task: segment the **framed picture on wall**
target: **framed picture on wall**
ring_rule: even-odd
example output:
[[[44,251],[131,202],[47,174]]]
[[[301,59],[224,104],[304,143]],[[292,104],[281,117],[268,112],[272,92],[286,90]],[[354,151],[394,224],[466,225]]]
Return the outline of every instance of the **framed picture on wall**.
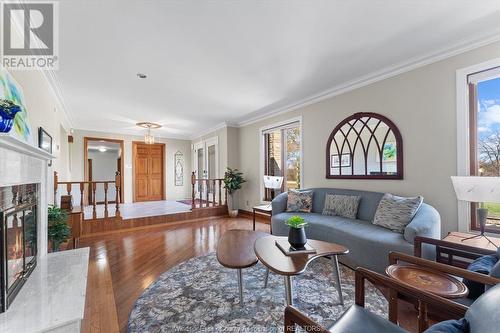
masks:
[[[47,152],[51,154],[52,154],[52,137],[41,127],[39,127],[38,136],[38,147]]]
[[[338,154],[331,155],[331,167],[333,168],[346,167],[350,167],[351,165],[351,161],[350,154],[348,153],[344,154],[342,154],[340,159]]]

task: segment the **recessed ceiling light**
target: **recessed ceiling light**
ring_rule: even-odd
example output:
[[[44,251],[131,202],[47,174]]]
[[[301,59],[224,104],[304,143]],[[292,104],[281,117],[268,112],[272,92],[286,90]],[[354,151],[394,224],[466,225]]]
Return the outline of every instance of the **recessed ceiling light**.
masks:
[[[143,79],[147,78],[147,75],[143,73],[137,73],[137,77],[141,79]]]

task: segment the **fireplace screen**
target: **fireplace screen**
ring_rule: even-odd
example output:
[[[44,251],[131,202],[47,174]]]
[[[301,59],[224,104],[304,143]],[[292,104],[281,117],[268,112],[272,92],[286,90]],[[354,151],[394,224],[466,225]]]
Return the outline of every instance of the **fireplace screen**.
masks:
[[[0,212],[2,247],[0,251],[1,267],[1,308],[4,312],[19,291],[27,278],[36,265],[37,243],[37,188],[36,184],[30,184],[0,188]]]

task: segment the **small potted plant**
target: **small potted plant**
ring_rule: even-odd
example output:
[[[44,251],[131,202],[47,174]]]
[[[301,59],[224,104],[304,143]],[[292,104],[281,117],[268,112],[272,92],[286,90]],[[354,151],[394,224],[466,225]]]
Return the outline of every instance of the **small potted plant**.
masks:
[[[242,176],[243,174],[236,169],[232,169],[228,167],[223,180],[224,184],[224,188],[227,189],[229,195],[231,200],[230,204],[231,208],[228,205],[228,212],[230,217],[236,217],[238,214],[238,209],[236,204],[235,206],[235,200],[234,195],[237,190],[241,189],[242,185],[246,181]]]
[[[307,242],[307,240],[304,227],[308,224],[302,217],[296,215],[289,218],[285,223],[290,227],[289,232],[288,241],[292,247],[296,249],[300,249],[304,248],[304,247]]]
[[[52,252],[56,252],[59,251],[60,245],[70,238],[71,230],[68,224],[68,215],[66,211],[56,206],[50,205],[48,208],[48,238],[52,245]]]

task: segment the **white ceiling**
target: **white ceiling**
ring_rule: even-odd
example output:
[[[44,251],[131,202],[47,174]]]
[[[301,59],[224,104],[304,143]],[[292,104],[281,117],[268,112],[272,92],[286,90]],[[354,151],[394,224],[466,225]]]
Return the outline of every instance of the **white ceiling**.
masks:
[[[130,134],[141,134],[145,131],[134,126],[137,121],[151,121],[160,123],[165,127],[155,131],[155,135],[167,137],[191,137],[222,122],[237,124],[270,112],[282,109],[360,78],[461,46],[500,34],[500,0],[420,0],[232,1],[208,1],[186,0],[179,1],[101,0],[65,0],[60,2],[60,69],[56,73],[65,105],[75,128]],[[135,76],[139,72],[147,74],[148,78],[142,81]]]

